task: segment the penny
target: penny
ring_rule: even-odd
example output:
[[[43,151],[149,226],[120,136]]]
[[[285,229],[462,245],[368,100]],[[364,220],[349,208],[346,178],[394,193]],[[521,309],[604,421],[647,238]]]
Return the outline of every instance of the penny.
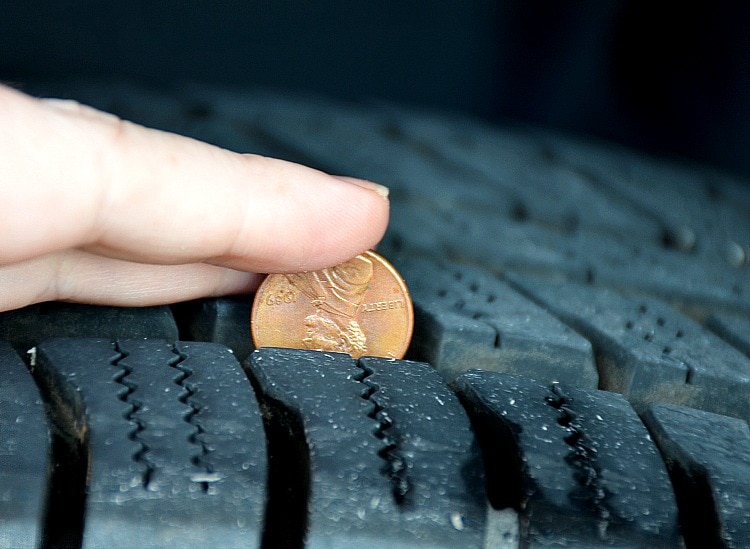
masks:
[[[318,271],[295,274],[274,274],[267,276],[256,293],[251,313],[250,328],[255,347],[283,347],[347,353],[354,357],[373,356],[388,358],[403,358],[409,345],[413,329],[413,305],[405,282],[392,265],[375,252],[368,251],[340,265]]]

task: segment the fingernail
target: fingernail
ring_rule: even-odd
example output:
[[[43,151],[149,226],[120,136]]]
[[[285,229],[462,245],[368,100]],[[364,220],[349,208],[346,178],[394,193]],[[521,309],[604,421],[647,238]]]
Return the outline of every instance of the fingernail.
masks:
[[[369,190],[373,191],[384,198],[388,198],[389,194],[389,188],[383,185],[366,180],[345,176],[334,176],[337,178],[348,183],[350,183]]]

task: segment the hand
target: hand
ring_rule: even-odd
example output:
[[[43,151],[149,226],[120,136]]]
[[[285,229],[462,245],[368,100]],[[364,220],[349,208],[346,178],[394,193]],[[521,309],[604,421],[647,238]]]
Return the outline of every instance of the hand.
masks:
[[[257,273],[315,270],[337,264],[374,246],[382,237],[388,221],[387,189],[369,182],[332,176],[296,164],[258,156],[237,154],[181,136],[144,128],[70,101],[37,100],[0,85],[0,311],[42,301],[57,300],[130,306],[168,303],[200,297],[252,291],[262,278]]]

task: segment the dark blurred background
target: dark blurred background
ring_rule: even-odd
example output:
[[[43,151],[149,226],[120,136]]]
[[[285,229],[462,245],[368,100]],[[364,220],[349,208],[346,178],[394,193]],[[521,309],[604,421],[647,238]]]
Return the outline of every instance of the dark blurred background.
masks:
[[[117,78],[159,86],[187,80],[234,86],[255,86],[321,93],[344,99],[380,99],[467,112],[494,121],[524,122],[599,136],[660,154],[695,159],[750,177],[750,8],[746,2],[656,2],[643,0],[519,1],[467,0],[462,1],[346,0],[184,1],[0,0],[0,80],[20,82],[42,78],[75,76]]]

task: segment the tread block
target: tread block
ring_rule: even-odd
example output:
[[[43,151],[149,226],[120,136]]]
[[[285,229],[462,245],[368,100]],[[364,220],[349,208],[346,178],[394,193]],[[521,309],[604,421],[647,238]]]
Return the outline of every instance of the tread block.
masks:
[[[643,212],[643,217],[655,220],[663,227],[665,245],[685,252],[696,253],[709,261],[733,267],[738,265],[732,250],[735,246],[747,248],[750,231],[750,218],[747,214],[747,203],[736,197],[747,197],[747,191],[739,192],[735,183],[730,179],[701,166],[678,164],[648,158],[635,152],[613,147],[603,147],[560,139],[549,143],[550,155],[560,163],[588,173],[602,186],[622,196]]]
[[[425,196],[424,189],[431,189],[430,198],[437,202],[461,203],[485,206],[488,196],[497,197],[497,202],[512,212],[513,196],[508,190],[496,185],[480,173],[467,174],[466,170],[425,149],[418,143],[403,142],[397,127],[389,120],[384,109],[353,106],[319,99],[286,97],[282,99],[271,94],[254,96],[252,112],[243,115],[250,131],[264,135],[286,158],[337,173],[348,173],[354,176],[388,182],[396,194],[403,196]],[[240,95],[234,105],[227,105],[236,118],[243,109],[235,105],[246,103]],[[467,175],[471,176],[472,185],[466,185]]]
[[[230,297],[210,298],[172,305],[172,309],[180,329],[180,338],[184,340],[212,342],[220,344],[230,348],[241,363],[254,349],[249,327],[252,301],[252,296],[228,296]]]
[[[411,261],[398,262],[398,268],[407,281],[415,304],[416,323],[413,347],[417,358],[433,364],[448,381],[452,380],[462,372],[472,368],[498,371],[530,377],[543,382],[557,381],[595,388],[599,382],[590,343],[544,310],[490,274],[480,269],[463,266],[444,267],[430,261]]]
[[[390,115],[391,123],[400,130],[403,142],[419,143],[421,147],[464,167],[467,173],[480,172],[499,187],[508,189],[515,196],[513,218],[527,220],[567,234],[580,228],[601,233],[606,233],[634,241],[657,241],[661,236],[661,226],[655,220],[643,217],[642,210],[579,171],[567,168],[548,155],[549,150],[541,139],[528,133],[497,128],[464,119],[449,119],[431,114],[421,115],[413,111],[399,110]],[[455,187],[454,192],[462,192],[461,187]]]
[[[664,402],[678,404],[741,418],[750,418],[750,359],[696,323],[660,301],[648,298],[627,298],[612,291],[591,286],[557,283],[512,277],[513,285],[591,340],[597,357],[601,388],[622,393],[639,409],[650,403]]]
[[[443,227],[434,233],[442,246],[427,254],[420,248],[415,249],[429,257],[448,257],[452,262],[477,264],[494,271],[511,272],[559,279],[561,275],[572,281],[595,282],[612,287],[646,292],[670,300],[681,302],[702,314],[718,309],[746,313],[750,310],[750,280],[742,269],[730,268],[706,261],[696,261],[693,256],[647,244],[638,244],[581,229],[573,235],[565,235],[537,226],[500,217],[482,219],[475,212],[451,212]],[[422,229],[403,214],[401,219],[395,218],[391,231],[404,242],[403,248],[410,251],[411,235]],[[502,241],[486,237],[494,234],[503,235]]]
[[[713,262],[696,260],[694,256],[644,243],[626,242],[618,238],[581,229],[572,234],[563,234],[544,227],[495,215],[486,217],[476,212],[451,208],[447,212],[434,205],[427,207],[414,200],[398,206],[394,196],[394,218],[389,229],[389,235],[398,239],[403,250],[439,260],[447,258],[452,262],[476,264],[493,271],[514,272],[558,278],[562,275],[573,281],[586,282],[595,281],[604,285],[650,293],[665,299],[681,302],[703,315],[718,309],[747,314],[750,310],[750,279],[744,270]],[[502,240],[487,237],[502,234]]]
[[[750,313],[750,280],[746,270],[728,266],[725,263],[650,244],[636,244],[626,243],[581,231],[569,245],[571,258],[585,267],[587,282],[595,281],[607,286],[651,294],[667,300],[679,303],[701,316],[718,309],[738,312],[746,314]]]
[[[750,543],[750,523],[747,510],[750,503],[750,429],[745,421],[673,405],[654,405],[644,414],[644,420],[661,451],[669,468],[678,501],[685,540],[689,547],[748,547]]]
[[[252,353],[246,367],[261,395],[269,436],[271,483],[286,481],[285,489],[276,489],[269,504],[268,535],[263,541],[271,546],[342,547],[473,547],[481,545],[486,511],[479,455],[468,419],[456,398],[429,364],[363,357],[359,363],[347,355],[287,349],[262,348]],[[298,525],[307,523],[306,531]]]
[[[85,547],[136,545],[140,547],[205,547],[208,542],[228,547],[255,543],[260,539],[265,495],[265,439],[258,405],[244,373],[228,349],[210,343],[170,343],[154,340],[56,339],[38,345],[35,373],[50,401],[55,402],[56,428],[71,438],[82,438],[89,472],[80,481],[86,483],[85,522],[82,536]],[[74,469],[79,464],[71,463],[67,467]]]
[[[675,502],[666,469],[644,426],[628,403],[619,395],[602,391],[569,387],[557,384],[545,385],[517,376],[474,370],[459,376],[453,384],[472,419],[484,454],[489,500],[495,509],[513,509],[518,513],[520,544],[524,547],[546,547],[557,544],[575,547],[615,546],[620,547],[677,547],[681,546]]]
[[[24,353],[38,343],[47,339],[59,337],[98,337],[112,339],[124,337],[135,338],[157,338],[173,341],[178,339],[177,327],[168,306],[161,306],[134,308],[102,306],[57,302],[46,302],[28,306],[17,310],[0,313],[0,337],[10,342],[20,353]]]
[[[47,422],[41,397],[32,377],[24,364],[8,342],[0,341],[0,434],[0,507],[0,547],[41,547],[43,518],[47,492],[48,462],[49,451]]]

